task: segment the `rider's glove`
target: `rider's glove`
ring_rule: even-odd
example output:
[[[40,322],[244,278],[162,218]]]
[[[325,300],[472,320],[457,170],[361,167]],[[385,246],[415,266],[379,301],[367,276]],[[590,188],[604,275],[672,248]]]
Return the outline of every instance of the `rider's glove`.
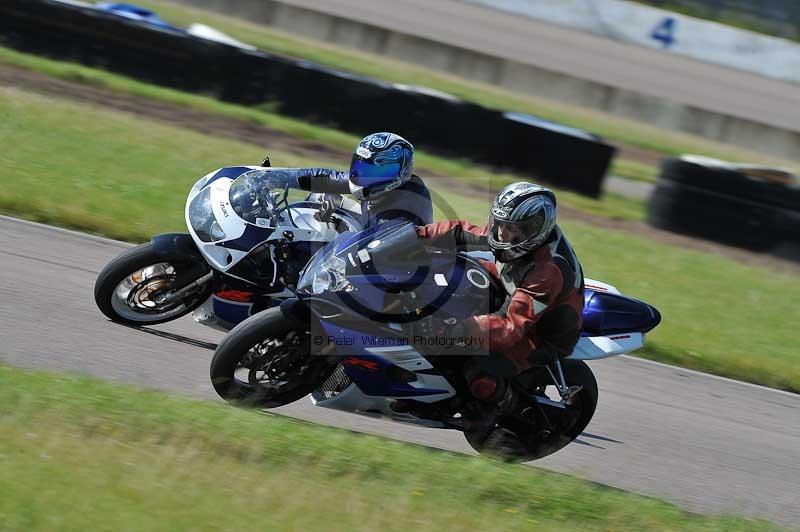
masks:
[[[272,169],[265,174],[267,190],[282,189],[287,187],[292,188],[299,188],[298,173],[295,169]]]

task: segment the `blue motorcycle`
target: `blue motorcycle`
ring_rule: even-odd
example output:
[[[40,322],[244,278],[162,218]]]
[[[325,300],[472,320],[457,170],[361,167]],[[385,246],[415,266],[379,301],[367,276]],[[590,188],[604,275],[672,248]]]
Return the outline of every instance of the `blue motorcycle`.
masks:
[[[571,356],[528,370],[511,381],[521,399],[513,412],[498,414],[495,408],[474,400],[464,380],[464,365],[473,357],[487,354],[484,348],[469,338],[432,337],[418,334],[418,324],[434,313],[446,323],[499,310],[507,295],[483,265],[494,258],[484,251],[428,247],[418,238],[412,223],[387,223],[355,233],[343,233],[319,250],[302,272],[295,297],[241,322],[220,343],[211,362],[210,374],[214,388],[221,397],[240,406],[275,408],[308,396],[316,406],[369,415],[381,415],[400,422],[462,431],[473,449],[522,461],[537,459],[557,451],[580,435],[592,418],[598,399],[597,381],[585,361],[628,353],[643,346],[644,335],[661,321],[656,308],[623,295],[611,285],[587,279],[582,335]]]

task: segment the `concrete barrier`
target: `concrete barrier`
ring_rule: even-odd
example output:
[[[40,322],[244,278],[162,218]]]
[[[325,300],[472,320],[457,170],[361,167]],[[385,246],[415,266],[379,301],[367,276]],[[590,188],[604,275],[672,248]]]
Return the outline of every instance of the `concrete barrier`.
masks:
[[[466,2],[572,28],[640,46],[657,49],[770,77],[800,83],[800,44],[790,41],[623,0],[562,0],[555,2],[548,0],[461,0]]]

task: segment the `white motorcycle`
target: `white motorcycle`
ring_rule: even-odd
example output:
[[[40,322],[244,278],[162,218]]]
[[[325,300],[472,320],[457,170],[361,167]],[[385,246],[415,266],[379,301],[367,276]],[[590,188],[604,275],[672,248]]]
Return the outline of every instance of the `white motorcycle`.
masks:
[[[95,301],[100,310],[112,321],[141,326],[171,321],[193,311],[195,321],[226,332],[251,315],[273,306],[294,295],[300,272],[314,253],[340,233],[361,230],[360,204],[354,200],[336,195],[327,195],[320,201],[288,202],[288,189],[270,192],[270,173],[284,170],[270,167],[266,158],[262,166],[225,167],[210,173],[196,182],[189,193],[184,211],[188,232],[156,235],[149,242],[127,250],[108,263],[99,274],[94,287]]]

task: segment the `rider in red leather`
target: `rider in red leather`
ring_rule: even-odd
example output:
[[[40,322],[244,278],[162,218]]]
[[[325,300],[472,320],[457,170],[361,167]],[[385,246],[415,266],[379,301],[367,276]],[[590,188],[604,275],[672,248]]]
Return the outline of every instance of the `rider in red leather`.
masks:
[[[556,223],[556,196],[549,190],[530,183],[515,183],[502,189],[494,201],[487,226],[482,228],[463,221],[446,221],[418,227],[417,232],[421,238],[429,239],[432,245],[443,243],[477,246],[488,244],[497,259],[495,263],[485,261],[484,265],[500,281],[507,294],[505,304],[498,312],[468,318],[461,323],[457,334],[451,330],[448,334],[482,338],[491,355],[474,357],[478,365],[467,369],[467,378],[473,395],[482,400],[500,401],[506,393],[505,378],[571,353],[580,336],[584,284],[582,270],[574,251]],[[444,330],[433,325],[431,330]]]

